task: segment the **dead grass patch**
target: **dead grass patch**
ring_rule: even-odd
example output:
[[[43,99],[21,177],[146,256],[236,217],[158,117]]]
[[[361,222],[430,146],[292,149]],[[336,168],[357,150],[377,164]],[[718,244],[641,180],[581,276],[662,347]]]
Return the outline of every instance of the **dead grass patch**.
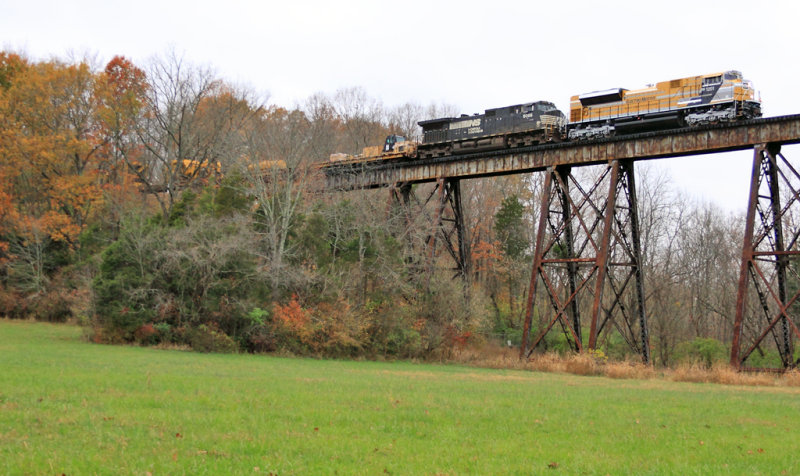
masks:
[[[760,373],[740,372],[727,365],[716,365],[710,368],[694,364],[682,364],[666,373],[670,380],[676,381],[702,383],[713,383],[729,385],[754,386],[774,386],[779,384],[783,376],[779,374]]]
[[[600,352],[593,354],[576,354],[565,356],[554,353],[535,354],[528,360],[519,360],[518,349],[501,346],[496,344],[484,343],[483,345],[460,348],[452,357],[452,362],[485,368],[523,370],[552,373],[565,373],[588,376],[603,376],[614,379],[635,379],[639,380],[660,379],[679,382],[710,383],[741,386],[800,387],[800,371],[791,371],[783,374],[740,372],[727,365],[722,364],[709,368],[696,364],[683,364],[671,369],[657,369],[652,366],[630,361],[610,361]]]
[[[565,371],[574,375],[593,376],[603,375],[603,371],[605,366],[603,359],[599,359],[591,355],[583,354],[577,354],[567,357],[565,360]]]
[[[782,376],[781,383],[783,386],[800,387],[800,371],[797,370],[793,370],[786,373]]]
[[[625,362],[610,362],[605,365],[604,370],[604,375],[610,378],[617,379],[638,379],[645,380],[654,378],[658,375],[655,369],[651,366],[640,363],[623,361]]]

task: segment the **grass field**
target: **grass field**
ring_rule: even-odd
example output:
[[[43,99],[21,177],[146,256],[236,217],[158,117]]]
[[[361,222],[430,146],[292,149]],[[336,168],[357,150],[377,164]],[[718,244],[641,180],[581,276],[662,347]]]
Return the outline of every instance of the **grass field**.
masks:
[[[397,474],[800,474],[800,388],[739,387],[650,380],[615,380],[606,378],[403,363],[345,362],[244,355],[212,355],[142,348],[95,345],[82,341],[77,327],[0,320],[0,474],[73,475],[104,474]]]

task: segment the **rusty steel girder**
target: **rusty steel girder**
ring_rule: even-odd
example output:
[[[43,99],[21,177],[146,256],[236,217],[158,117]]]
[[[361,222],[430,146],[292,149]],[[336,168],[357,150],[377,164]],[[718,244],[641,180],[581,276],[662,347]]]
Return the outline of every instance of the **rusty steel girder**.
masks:
[[[391,186],[397,183],[411,183],[434,182],[442,177],[455,178],[470,178],[539,171],[555,166],[573,166],[602,164],[614,159],[623,160],[627,159],[642,160],[748,149],[762,143],[800,143],[800,115],[757,119],[729,124],[644,133],[591,141],[557,143],[498,151],[424,159],[389,159],[347,164],[329,163],[321,166],[327,189],[347,190]]]
[[[440,252],[443,248],[453,260],[455,276],[467,278],[471,269],[470,256],[462,206],[460,180],[440,178],[425,200],[419,200],[411,184],[399,184],[390,188],[389,207],[399,206],[404,216],[405,230],[400,238],[409,242],[414,247],[414,240],[411,234],[418,219],[422,218],[427,231],[422,244],[427,250],[423,253],[414,253],[418,255],[424,254],[426,261],[424,268],[429,275]]]
[[[646,364],[650,361],[649,340],[645,315],[639,236],[639,229],[633,161],[611,160],[603,169],[589,188],[584,188],[568,166],[551,167],[546,173],[534,251],[534,259],[519,357],[526,358],[539,346],[558,323],[567,340],[575,351],[583,352],[585,344],[590,350],[597,349],[601,337],[614,329],[624,338],[632,350],[640,354]],[[586,323],[581,320],[581,311],[590,311],[588,343],[583,341],[582,329]],[[538,331],[531,342],[534,310],[539,314]],[[540,284],[543,292],[536,295]]]
[[[800,298],[800,251],[798,247],[800,227],[796,220],[800,207],[800,174],[780,152],[780,144],[759,144],[755,149],[741,263],[731,354],[731,366],[742,369],[754,351],[762,352],[767,346],[776,348],[780,356],[783,369],[795,368],[799,364],[794,358],[794,338],[800,338],[799,320],[800,306],[796,301]]]

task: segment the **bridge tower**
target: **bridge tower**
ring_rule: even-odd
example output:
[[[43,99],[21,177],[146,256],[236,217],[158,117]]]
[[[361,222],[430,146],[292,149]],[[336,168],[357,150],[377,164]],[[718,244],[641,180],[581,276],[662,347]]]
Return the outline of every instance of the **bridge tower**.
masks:
[[[545,336],[556,328],[560,328],[575,351],[595,350],[604,336],[614,328],[646,363],[651,360],[644,301],[638,215],[633,160],[611,160],[604,167],[590,187],[583,187],[568,165],[552,166],[545,173],[544,184],[520,354],[524,359],[544,342]],[[534,314],[538,314],[534,339],[529,338],[534,331]],[[588,324],[579,314],[588,309]],[[587,323],[589,328],[588,337],[582,334]],[[540,285],[543,292],[537,294]]]
[[[439,177],[423,201],[418,197],[415,188],[409,183],[394,184],[390,189],[390,207],[399,206],[404,216],[406,234],[415,229],[413,223],[417,217],[422,217],[424,221],[423,227],[427,230],[424,237],[426,271],[429,275],[437,255],[443,249],[449,254],[454,264],[454,276],[469,278],[471,268],[467,233],[464,221],[460,180],[456,178],[447,178]],[[412,246],[415,240],[410,239]]]
[[[798,363],[794,355],[794,338],[800,338],[798,323],[800,288],[800,254],[798,239],[800,235],[800,179],[797,169],[783,156],[779,143],[768,143],[755,146],[748,206],[746,218],[730,364],[736,368],[743,369],[754,352],[763,353],[764,347],[774,345],[777,349],[784,369],[795,368]]]

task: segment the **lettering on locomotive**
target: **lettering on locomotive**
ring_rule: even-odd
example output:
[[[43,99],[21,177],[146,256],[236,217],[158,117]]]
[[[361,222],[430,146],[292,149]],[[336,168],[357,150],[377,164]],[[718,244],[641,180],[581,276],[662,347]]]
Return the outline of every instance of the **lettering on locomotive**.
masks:
[[[479,128],[481,124],[481,118],[475,118],[473,119],[469,119],[451,123],[449,125],[449,130],[468,128]]]

